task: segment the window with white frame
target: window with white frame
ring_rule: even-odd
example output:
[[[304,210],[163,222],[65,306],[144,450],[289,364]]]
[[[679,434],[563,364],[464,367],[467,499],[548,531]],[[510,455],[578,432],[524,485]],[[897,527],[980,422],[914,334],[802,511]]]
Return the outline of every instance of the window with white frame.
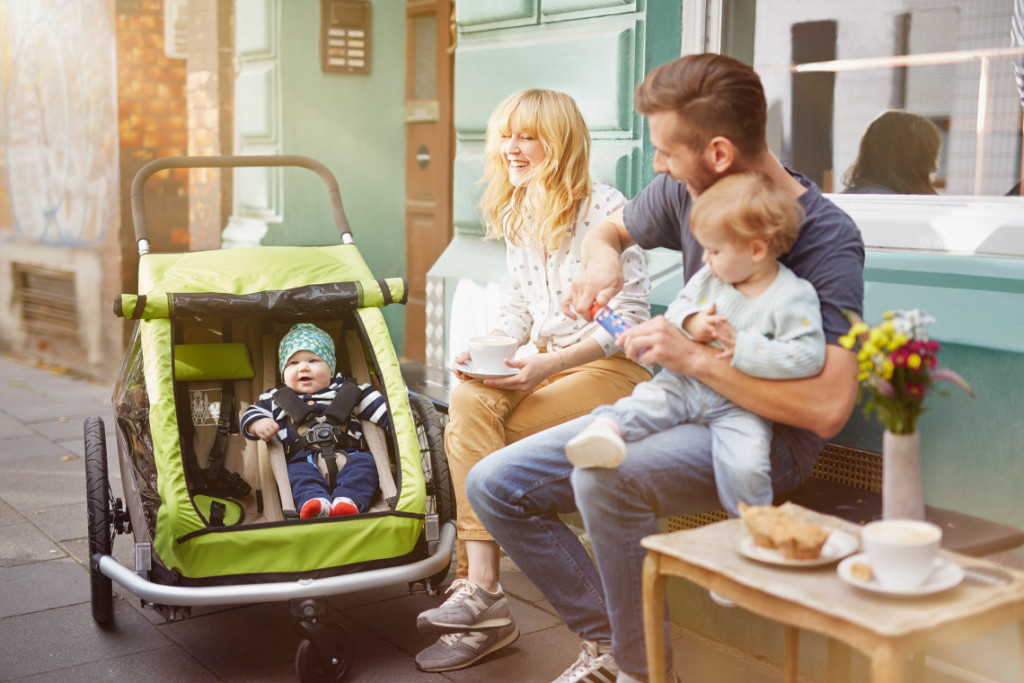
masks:
[[[768,142],[774,153],[790,167],[808,176],[856,219],[869,246],[874,247],[1017,256],[1024,256],[1024,196],[1021,189],[1024,94],[1024,0],[689,0],[684,3],[683,52],[717,51],[751,64],[763,79],[768,103]]]

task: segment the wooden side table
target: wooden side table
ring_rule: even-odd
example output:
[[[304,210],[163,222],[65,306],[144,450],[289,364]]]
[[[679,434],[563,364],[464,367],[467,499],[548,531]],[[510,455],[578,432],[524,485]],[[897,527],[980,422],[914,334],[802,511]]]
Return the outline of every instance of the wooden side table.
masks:
[[[862,652],[869,658],[872,683],[902,682],[905,657],[918,651],[969,640],[1011,622],[1024,622],[1024,573],[1010,570],[1011,583],[997,586],[968,580],[945,592],[908,599],[872,593],[847,584],[838,577],[835,563],[818,568],[793,569],[757,562],[741,556],[736,547],[747,532],[741,519],[732,519],[698,528],[649,536],[641,542],[649,551],[644,563],[643,604],[649,677],[652,683],[664,682],[665,656],[663,634],[666,578],[679,576],[736,603],[740,607],[785,626],[783,681],[797,682],[799,629],[809,629]],[[806,512],[825,526],[842,529],[859,536],[859,526],[838,518]],[[994,566],[988,561],[946,551],[940,552],[965,568]],[[850,665],[848,656],[835,663],[830,656],[829,673],[843,674],[837,668]]]

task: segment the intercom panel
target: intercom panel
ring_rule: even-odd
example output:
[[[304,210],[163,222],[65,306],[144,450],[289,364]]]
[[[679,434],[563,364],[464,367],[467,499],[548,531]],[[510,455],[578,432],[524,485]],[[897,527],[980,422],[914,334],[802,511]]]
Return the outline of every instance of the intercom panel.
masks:
[[[367,0],[321,0],[321,67],[324,72],[336,73],[369,74],[371,67],[371,3]]]

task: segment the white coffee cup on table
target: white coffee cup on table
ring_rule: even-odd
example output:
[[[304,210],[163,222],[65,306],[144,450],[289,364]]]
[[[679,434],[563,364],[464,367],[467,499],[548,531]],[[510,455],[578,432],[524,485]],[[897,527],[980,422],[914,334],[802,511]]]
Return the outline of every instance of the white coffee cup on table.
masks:
[[[510,337],[492,335],[471,338],[468,343],[472,367],[477,372],[491,374],[502,374],[507,373],[511,370],[503,361],[513,359],[518,345],[517,341]]]
[[[942,537],[942,528],[929,522],[904,519],[892,519],[872,522],[864,526],[861,532],[861,539],[874,575],[883,586],[897,590],[910,590],[921,586],[932,573]]]

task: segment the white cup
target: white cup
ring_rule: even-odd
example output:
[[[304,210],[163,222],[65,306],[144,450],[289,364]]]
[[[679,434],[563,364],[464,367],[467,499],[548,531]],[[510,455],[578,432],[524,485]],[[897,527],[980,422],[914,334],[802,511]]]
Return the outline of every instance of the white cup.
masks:
[[[897,590],[906,590],[918,587],[926,581],[932,572],[942,537],[942,529],[937,525],[923,521],[900,519],[891,519],[872,522],[864,526],[861,532],[861,539],[868,556],[872,571],[882,585]]]
[[[483,336],[469,339],[469,348],[473,369],[478,372],[490,374],[501,374],[510,371],[503,361],[513,359],[518,345],[517,341],[511,337],[499,336]]]

